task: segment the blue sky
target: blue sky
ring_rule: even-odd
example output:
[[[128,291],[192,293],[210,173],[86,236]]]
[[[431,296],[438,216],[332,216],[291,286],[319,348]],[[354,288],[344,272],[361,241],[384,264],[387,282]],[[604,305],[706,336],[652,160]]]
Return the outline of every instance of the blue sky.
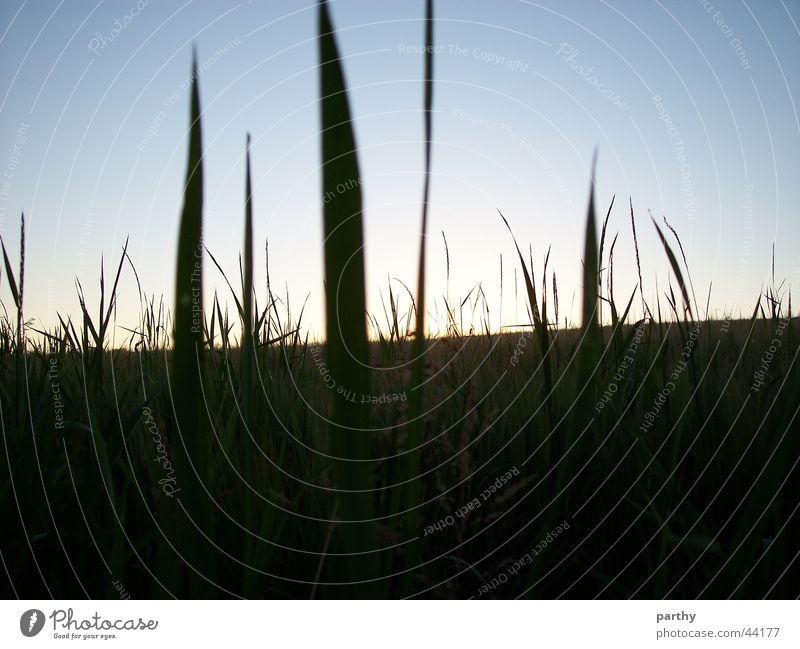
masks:
[[[440,0],[435,3],[435,109],[429,255],[430,312],[446,290],[443,230],[450,246],[450,298],[464,297],[479,282],[490,303],[492,327],[522,319],[525,303],[513,304],[514,246],[495,210],[504,212],[521,244],[531,244],[538,276],[548,247],[558,277],[561,317],[578,318],[582,241],[592,152],[599,149],[597,196],[600,213],[617,196],[609,225],[610,239],[619,231],[614,270],[616,298],[623,302],[637,282],[627,198],[632,197],[636,214],[646,296],[667,289],[668,265],[647,214],[666,215],[682,238],[700,303],[713,281],[712,311],[749,312],[769,275],[774,241],[776,277],[800,286],[800,124],[797,111],[800,86],[800,7],[796,1],[558,2]],[[258,285],[263,287],[264,241],[269,238],[272,287],[289,293],[296,307],[309,295],[306,317],[313,333],[322,333],[322,243],[314,2],[307,0],[221,2],[123,1],[4,1],[0,6],[0,231],[16,264],[19,213],[24,208],[27,220],[26,315],[48,327],[58,312],[74,314],[79,308],[73,280],[79,276],[91,305],[96,304],[101,255],[110,274],[127,236],[144,290],[172,302],[176,239],[185,165],[191,47],[197,45],[206,157],[206,243],[231,277],[236,277],[243,230],[244,141],[249,131],[253,139]],[[423,38],[423,0],[336,0],[331,6],[351,95],[362,175],[370,310],[381,314],[380,296],[390,277],[415,285],[422,179],[422,57],[416,50]],[[118,323],[135,326],[138,309],[133,275],[127,271],[121,285]],[[208,291],[224,290],[216,269],[207,263]],[[500,311],[500,257],[504,266],[503,307]],[[0,296],[8,306],[10,296],[4,281]]]

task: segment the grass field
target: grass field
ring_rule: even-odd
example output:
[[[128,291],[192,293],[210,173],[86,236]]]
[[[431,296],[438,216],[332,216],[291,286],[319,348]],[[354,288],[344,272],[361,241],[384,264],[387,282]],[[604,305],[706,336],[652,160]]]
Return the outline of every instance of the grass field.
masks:
[[[752,322],[650,323],[622,328],[617,347],[610,343],[587,388],[574,363],[580,332],[565,330],[553,336],[550,354],[555,388],[548,394],[541,379],[541,358],[529,333],[436,339],[427,357],[420,475],[404,473],[409,413],[408,344],[372,345],[372,354],[382,364],[364,408],[370,427],[369,495],[376,520],[363,524],[362,553],[348,558],[347,523],[334,523],[348,494],[335,495],[337,464],[327,422],[340,395],[321,378],[318,347],[291,339],[258,350],[258,398],[252,402],[252,426],[245,427],[241,413],[241,353],[219,346],[206,350],[205,401],[208,405],[212,453],[203,493],[210,510],[211,561],[196,568],[216,585],[206,593],[213,596],[330,597],[363,594],[366,585],[333,586],[331,582],[379,579],[368,590],[379,595],[585,597],[728,597],[793,596],[796,583],[789,565],[797,552],[797,321],[761,319]],[[3,504],[5,568],[21,597],[115,597],[114,580],[135,598],[168,594],[192,596],[184,582],[169,573],[183,563],[161,533],[186,520],[179,501],[189,482],[174,468],[177,433],[168,379],[171,351],[142,345],[142,349],[107,351],[101,379],[93,354],[63,348],[29,353],[20,360],[25,381],[14,382],[14,354],[4,354],[2,404],[5,450]],[[780,329],[782,342],[763,385],[754,387],[762,356]],[[410,480],[418,482],[420,498],[413,513],[399,495]],[[412,546],[421,563],[406,581],[399,574]],[[565,520],[570,527],[534,556],[531,551]],[[689,363],[682,372],[682,349],[697,327]],[[204,543],[197,529],[183,543]],[[504,582],[481,594],[481,588],[499,578]],[[603,329],[604,342],[613,341],[612,331]],[[513,567],[527,555],[534,561]],[[579,397],[584,386],[592,399]]]
[[[326,340],[309,340],[301,311],[291,310],[287,299],[253,286],[253,252],[249,157],[244,196],[245,227],[241,277],[209,305],[202,302],[204,276],[217,262],[202,243],[203,151],[200,96],[195,82],[173,306],[139,288],[141,322],[126,331],[114,321],[118,278],[137,271],[125,250],[116,262],[112,281],[102,275],[100,305],[85,304],[79,287],[81,311],[45,332],[25,310],[24,267],[24,227],[16,267],[4,242],[4,314],[0,320],[0,408],[3,442],[0,482],[4,595],[28,598],[208,597],[709,598],[797,597],[800,372],[797,361],[799,328],[787,287],[776,283],[751,299],[750,319],[709,319],[707,305],[694,291],[679,238],[669,225],[639,223],[639,235],[660,238],[671,285],[651,304],[641,280],[634,294],[614,297],[614,247],[596,213],[590,182],[583,273],[581,322],[564,322],[553,268],[536,269],[518,246],[517,270],[525,281],[526,325],[509,332],[491,328],[480,292],[457,299],[425,295],[425,248],[421,246],[417,290],[391,288],[381,314],[366,314],[361,201],[359,184],[325,205]],[[319,27],[323,193],[360,176],[344,80],[325,3],[321,3]],[[446,331],[432,332],[421,305],[435,301],[447,315]],[[427,151],[421,241],[425,242],[431,123],[426,121]],[[433,74],[430,54],[425,67],[425,110],[431,115]],[[432,43],[432,2],[425,41]]]

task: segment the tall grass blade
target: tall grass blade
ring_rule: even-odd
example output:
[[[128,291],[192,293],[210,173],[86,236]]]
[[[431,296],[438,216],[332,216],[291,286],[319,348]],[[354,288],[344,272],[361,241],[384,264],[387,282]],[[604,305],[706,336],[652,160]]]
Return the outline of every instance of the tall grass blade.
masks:
[[[443,238],[445,250],[446,268],[446,295],[448,302],[450,298],[450,260],[449,249],[446,237],[443,229],[441,233]]]
[[[248,133],[246,145],[246,182],[244,254],[244,287],[245,341],[249,337],[252,341],[253,329],[253,271],[254,267],[253,260],[253,221],[252,198],[251,163],[250,154],[250,136]]]
[[[245,212],[243,297],[243,321],[242,378],[244,405],[243,411],[248,414],[251,407],[253,374],[252,365],[255,360],[253,304],[253,275],[254,271],[253,256],[253,222],[250,138],[248,133],[246,147],[246,167]],[[252,421],[247,421],[249,426]]]
[[[207,594],[207,583],[194,572],[211,573],[209,545],[194,530],[195,525],[206,534],[210,534],[210,510],[204,484],[209,479],[210,445],[203,409],[204,346],[202,320],[203,308],[203,248],[202,239],[203,193],[202,144],[196,57],[194,52],[191,94],[191,111],[187,171],[179,230],[176,273],[173,366],[171,388],[178,440],[173,439],[176,474],[182,492],[174,498],[183,506],[172,512],[178,521],[179,549],[192,568],[184,569],[185,579],[175,585],[183,596],[202,597]]]
[[[590,375],[595,364],[599,360],[600,344],[600,328],[598,316],[599,293],[598,288],[599,259],[596,229],[595,203],[594,199],[596,155],[593,160],[589,204],[586,224],[583,266],[582,319],[583,341],[581,346],[580,375],[583,388]]]
[[[355,394],[369,394],[369,352],[367,336],[365,272],[364,267],[361,180],[347,92],[338,50],[326,0],[318,3],[322,152],[322,196],[335,195],[334,199],[324,202],[323,213],[327,356],[328,367],[337,385]],[[369,467],[370,439],[367,432],[368,418],[363,406],[340,395],[333,395],[334,402],[331,446],[334,456],[363,460],[355,463],[335,462],[335,475],[338,489],[361,490],[370,488],[370,471]],[[338,493],[342,520],[370,520],[373,508],[370,492],[362,493]],[[374,537],[367,526],[349,523],[344,526],[344,548],[348,553],[371,548]],[[348,577],[352,580],[373,577],[377,564],[372,553],[351,558]],[[352,593],[362,597],[370,590],[361,588]],[[343,192],[335,188],[344,185],[350,188]]]
[[[513,239],[518,255],[522,269],[527,293],[532,321],[535,328],[540,321],[535,285],[532,278],[524,257],[522,254],[514,235],[507,220],[498,208],[498,213],[501,217]]]
[[[651,219],[666,253],[673,272],[679,284],[684,302],[685,308],[693,319],[694,317],[688,292],[685,281],[678,262],[661,229],[655,219],[651,214]]]
[[[20,308],[20,301],[18,288],[15,279],[14,274],[2,237],[0,237],[0,244],[2,248],[7,279],[15,307],[18,309]]]
[[[662,216],[665,226],[670,230],[678,244],[686,272],[686,276],[688,280],[689,286],[695,306],[696,311],[697,309],[697,302],[690,273],[689,271],[688,262],[680,239],[677,232],[664,216]],[[774,277],[774,271],[773,273],[773,279]]]
[[[416,506],[420,499],[419,473],[420,461],[418,447],[423,439],[424,424],[421,420],[423,392],[422,386],[425,359],[426,261],[425,257],[429,199],[432,138],[433,66],[433,0],[427,0],[426,4],[425,41],[426,45],[424,81],[424,135],[425,139],[424,156],[424,177],[421,216],[420,251],[419,255],[417,288],[415,334],[412,347],[411,390],[410,404],[411,422],[408,440],[409,448],[407,466],[408,490],[406,496],[406,507],[410,509]],[[416,527],[416,516],[413,512],[409,517],[408,524],[412,529]],[[409,552],[409,563],[416,563],[415,549]]]
[[[637,234],[635,222],[634,211],[632,204],[632,198],[629,197],[629,201],[631,220],[631,224],[633,236],[636,261],[639,283],[639,290],[642,303],[643,315],[651,315],[643,294],[643,284],[640,259]]]
[[[615,195],[613,195],[605,218],[602,225],[598,256],[598,273],[597,278],[599,287],[602,288],[603,255],[606,236],[607,227],[615,200]],[[602,301],[598,303],[598,319],[602,325],[603,318],[602,313]]]
[[[17,423],[21,428],[25,419],[24,399],[27,391],[22,389],[23,381],[23,355],[25,348],[24,321],[23,312],[24,286],[25,252],[25,225],[24,214],[22,212],[20,230],[20,252],[19,285],[17,285],[5,247],[1,236],[0,239],[8,283],[17,312],[17,320],[15,350],[15,388],[17,399]]]
[[[253,221],[250,143],[250,134],[246,139],[244,254],[244,264],[242,280],[242,346],[240,351],[241,383],[241,411],[245,425],[252,431],[256,421],[254,410],[254,380],[255,346],[254,342],[253,293]],[[246,527],[251,530],[258,527],[254,494],[248,489],[245,493]],[[244,553],[248,560],[256,554],[253,537],[249,534],[245,536]],[[254,582],[255,572],[247,570],[245,589],[252,595],[257,595]],[[256,475],[255,467],[251,464],[252,475]]]
[[[24,351],[25,345],[24,316],[23,317],[24,303],[25,260],[25,254],[26,250],[25,239],[25,221],[24,212],[21,213],[20,230],[20,256],[19,277],[18,310],[17,317],[18,315],[17,329],[19,349]]]
[[[513,233],[507,220],[498,209],[500,215],[511,235],[514,242],[522,269],[527,292],[531,318],[542,359],[546,393],[551,396],[552,390],[552,369],[548,352],[549,344],[549,334],[546,319],[546,304],[543,299],[542,311],[545,315],[544,319],[540,314],[534,280],[532,276],[533,263],[531,258],[531,266],[529,270]],[[547,404],[548,417],[552,426],[554,420],[551,399],[548,395]],[[548,249],[545,265],[544,276],[549,258],[550,250]]]

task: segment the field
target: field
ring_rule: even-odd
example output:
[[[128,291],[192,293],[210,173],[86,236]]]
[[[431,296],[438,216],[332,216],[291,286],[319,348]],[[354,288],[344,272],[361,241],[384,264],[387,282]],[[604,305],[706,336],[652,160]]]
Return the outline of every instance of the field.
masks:
[[[206,351],[205,402],[209,404],[212,453],[204,492],[209,508],[208,542],[194,528],[176,542],[186,517],[180,498],[193,482],[174,469],[177,439],[168,375],[172,354],[159,347],[105,352],[101,379],[93,351],[44,350],[21,357],[23,381],[14,383],[14,354],[4,354],[2,406],[6,461],[14,481],[3,479],[3,562],[20,597],[117,597],[116,581],[133,597],[202,595],[277,597],[403,596],[472,597],[792,597],[796,584],[790,564],[796,555],[798,370],[796,321],[760,319],[750,322],[653,323],[624,327],[616,338],[604,328],[605,352],[583,397],[574,355],[580,336],[575,330],[554,333],[549,350],[554,386],[550,395],[541,380],[542,360],[530,334],[452,337],[430,343],[420,474],[407,474],[404,453],[408,448],[408,344],[371,347],[383,369],[364,408],[374,430],[369,432],[368,499],[375,512],[373,522],[337,524],[345,500],[364,496],[334,493],[337,471],[326,421],[339,394],[322,380],[314,346],[293,339],[257,350],[259,398],[252,402],[252,426],[245,426],[240,410],[241,353],[221,346]],[[176,544],[212,544],[208,562],[196,567],[206,580],[191,586]],[[782,342],[763,385],[756,385],[762,356],[776,336]],[[409,513],[402,496],[410,479],[419,485],[419,506]],[[685,371],[683,347],[694,339]],[[347,527],[358,529],[355,548]]]
[[[518,246],[517,268],[524,280],[528,322],[510,332],[491,329],[481,296],[435,296],[447,313],[447,331],[433,333],[426,325],[425,250],[428,180],[423,190],[420,262],[417,287],[387,290],[388,306],[380,315],[366,313],[358,165],[344,81],[325,2],[320,4],[319,33],[323,194],[346,182],[351,188],[325,204],[326,337],[310,341],[299,312],[285,298],[253,285],[252,209],[248,157],[241,278],[209,305],[202,302],[204,275],[217,263],[202,244],[203,148],[199,91],[193,84],[188,158],[173,306],[140,289],[140,323],[124,332],[114,322],[117,279],[137,269],[124,250],[109,279],[102,275],[100,305],[86,304],[79,286],[81,312],[48,330],[37,329],[24,307],[25,247],[24,220],[16,268],[4,241],[3,289],[10,300],[0,321],[0,417],[3,439],[0,486],[4,596],[28,598],[402,598],[785,598],[797,596],[800,371],[797,362],[800,328],[785,284],[774,284],[752,298],[748,319],[713,319],[694,287],[678,236],[668,224],[638,222],[660,238],[672,283],[653,304],[642,282],[631,295],[614,296],[614,245],[596,214],[592,179],[586,223],[581,322],[563,322],[553,268],[536,268]],[[425,110],[431,115],[433,76],[430,54],[425,65]],[[431,118],[426,121],[426,171],[430,166]],[[629,205],[634,237],[638,217]]]

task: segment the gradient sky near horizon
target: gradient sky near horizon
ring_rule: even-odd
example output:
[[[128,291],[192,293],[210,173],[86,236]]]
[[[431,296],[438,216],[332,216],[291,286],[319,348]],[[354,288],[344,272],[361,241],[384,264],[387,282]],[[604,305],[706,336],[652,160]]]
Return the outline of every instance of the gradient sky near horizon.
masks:
[[[433,171],[428,251],[429,313],[442,313],[441,294],[463,299],[479,282],[488,300],[492,328],[524,320],[523,288],[514,302],[515,248],[496,210],[504,212],[522,246],[531,245],[538,280],[549,245],[551,270],[557,272],[561,318],[579,319],[581,258],[592,153],[598,148],[597,199],[601,218],[615,194],[608,239],[619,233],[614,256],[615,297],[626,302],[637,281],[628,199],[635,207],[646,298],[668,289],[669,266],[648,215],[666,216],[683,241],[699,303],[704,306],[710,283],[713,315],[750,313],[761,287],[770,281],[773,242],[776,278],[800,287],[800,117],[800,4],[796,1],[614,1],[440,0],[436,1]],[[0,230],[13,264],[18,262],[19,214],[26,211],[26,314],[38,326],[53,326],[56,314],[79,312],[74,280],[80,278],[91,309],[97,309],[101,255],[111,276],[126,238],[144,290],[172,304],[177,230],[186,158],[192,44],[197,47],[205,150],[205,242],[235,283],[243,232],[245,134],[252,133],[257,285],[264,287],[264,241],[269,240],[272,289],[290,294],[295,314],[308,295],[305,321],[314,336],[324,332],[316,11],[312,0],[217,2],[200,0],[2,1],[0,14]],[[392,277],[415,286],[423,167],[422,60],[423,0],[334,0],[331,6],[354,114],[365,204],[365,231],[370,310],[383,319],[380,295]],[[126,268],[121,284],[117,323],[134,328],[139,315],[134,275]],[[207,291],[228,292],[215,267],[206,260]],[[442,231],[450,247],[450,281],[447,287]],[[0,299],[11,308],[4,271]],[[504,267],[502,306],[500,258]]]

